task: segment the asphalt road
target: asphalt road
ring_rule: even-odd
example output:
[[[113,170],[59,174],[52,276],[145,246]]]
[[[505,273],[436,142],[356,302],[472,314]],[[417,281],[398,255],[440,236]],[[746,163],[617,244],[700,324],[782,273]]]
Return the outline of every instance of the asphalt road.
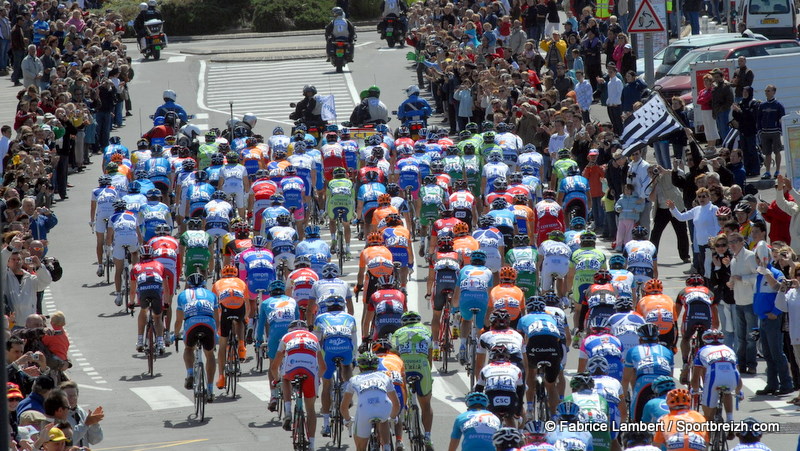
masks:
[[[80,403],[91,408],[102,404],[107,415],[102,423],[106,439],[93,449],[140,450],[168,448],[214,450],[251,449],[255,445],[290,450],[290,435],[281,429],[274,415],[266,411],[267,376],[252,373],[253,361],[244,364],[239,398],[220,397],[206,409],[207,420],[201,424],[189,416],[193,411],[190,393],[182,388],[184,373],[182,358],[171,351],[156,361],[154,378],[144,376],[146,361],[135,350],[135,320],[113,305],[112,288],[95,276],[93,247],[95,239],[88,226],[90,193],[100,172],[97,162],[86,172],[71,177],[70,199],[56,207],[60,222],[53,234],[49,253],[60,258],[65,268],[64,278],[51,286],[52,300],[47,309],[65,311],[71,343],[70,353],[75,365],[69,375],[81,384]],[[174,44],[164,52],[164,61],[135,63],[136,77],[131,87],[136,112],[123,129],[113,132],[132,148],[136,138],[150,127],[147,118],[161,102],[161,91],[169,87],[178,93],[178,102],[197,117],[195,123],[202,128],[224,125],[229,101],[233,101],[236,115],[255,110],[261,118],[255,130],[267,136],[275,125],[289,126],[285,104],[301,99],[301,86],[313,81],[322,94],[334,93],[340,117],[348,117],[357,92],[375,83],[382,88],[382,99],[393,110],[404,98],[402,90],[417,79],[404,58],[407,49],[388,49],[373,32],[361,31],[355,63],[350,64],[344,75],[334,73],[332,66],[319,59],[261,63],[213,63],[211,55],[195,56],[178,53],[182,49],[230,49],[259,46],[319,44],[320,37],[289,37],[242,41],[208,41]],[[799,410],[786,405],[785,398],[755,397],[754,391],[764,386],[764,375],[745,378],[745,398],[734,418],[753,417],[782,424],[782,433],[767,436],[765,442],[774,449],[794,449],[797,445]],[[435,376],[434,393],[435,426],[432,434],[437,450],[446,449],[453,418],[464,409],[462,398],[468,387],[462,370],[454,373]],[[674,236],[668,227],[662,242],[660,264],[667,294],[675,295],[683,284],[683,271],[688,267],[681,263],[673,246]],[[431,313],[424,300],[424,268],[416,269],[409,299],[429,321]],[[577,363],[577,352],[571,352],[566,375],[574,374]],[[355,260],[346,267],[351,282],[357,269]],[[318,436],[317,447],[324,448],[327,442]]]

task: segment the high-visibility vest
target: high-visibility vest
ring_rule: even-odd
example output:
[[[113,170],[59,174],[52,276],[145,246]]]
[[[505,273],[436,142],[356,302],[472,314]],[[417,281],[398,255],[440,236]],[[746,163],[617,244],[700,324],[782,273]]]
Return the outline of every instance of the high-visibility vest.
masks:
[[[611,6],[611,0],[598,0],[596,5],[596,9],[595,14],[597,18],[605,20],[609,18],[611,14],[610,10]]]
[[[672,12],[673,10],[673,4],[672,0],[667,0],[666,3],[666,11],[668,12]]]

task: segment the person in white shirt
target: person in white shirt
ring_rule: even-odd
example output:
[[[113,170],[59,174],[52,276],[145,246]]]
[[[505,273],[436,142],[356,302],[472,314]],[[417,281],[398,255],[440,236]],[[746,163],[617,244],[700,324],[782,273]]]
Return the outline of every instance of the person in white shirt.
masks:
[[[638,224],[650,230],[650,214],[652,207],[652,202],[650,199],[650,194],[653,189],[652,179],[649,175],[650,164],[642,158],[641,150],[636,150],[631,153],[631,163],[629,164],[628,177],[629,182],[634,186],[634,194],[638,197],[645,200],[645,206],[639,217]]]
[[[621,99],[622,93],[624,86],[622,80],[617,77],[617,69],[615,63],[609,63],[607,66],[608,75],[607,90],[607,97],[606,104],[609,117],[614,129],[615,134],[621,135],[623,130]]]
[[[756,374],[756,362],[757,338],[750,333],[758,327],[758,319],[753,309],[753,302],[755,291],[756,279],[758,275],[758,265],[755,253],[747,249],[742,235],[737,232],[728,234],[728,243],[733,255],[730,266],[731,275],[727,286],[733,289],[734,299],[736,300],[735,331],[738,344],[736,351],[741,373]]]
[[[552,164],[558,159],[557,154],[559,150],[565,147],[565,143],[569,136],[565,128],[565,123],[563,119],[559,118],[553,120],[553,125],[550,130],[555,132],[551,134],[548,145],[548,153],[545,157],[544,166],[545,164],[545,178],[542,180],[550,180],[551,174]]]
[[[775,302],[776,307],[788,315],[788,325],[790,342],[793,348],[795,359],[800,366],[800,288],[800,282],[796,279],[787,279],[779,292]],[[796,405],[800,405],[800,393],[798,396],[787,402]],[[799,272],[797,268],[800,264],[796,264],[795,274]]]
[[[5,157],[8,153],[10,145],[10,140],[12,133],[12,128],[7,125],[3,125],[0,129],[0,177],[2,177],[4,173],[3,161]]]
[[[718,207],[710,202],[710,194],[707,188],[701,187],[696,192],[696,197],[699,204],[691,209],[683,212],[678,211],[672,199],[667,201],[667,205],[672,215],[679,220],[684,221],[693,220],[694,233],[693,252],[699,268],[705,277],[710,277],[710,258],[706,259],[706,252],[710,252],[710,239],[716,236],[719,230],[719,226],[716,219],[716,214]],[[749,300],[752,304],[752,293]]]

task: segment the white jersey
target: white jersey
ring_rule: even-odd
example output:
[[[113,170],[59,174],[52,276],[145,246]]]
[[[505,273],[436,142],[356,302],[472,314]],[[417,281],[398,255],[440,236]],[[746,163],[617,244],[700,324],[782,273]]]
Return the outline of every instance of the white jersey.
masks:
[[[217,199],[211,199],[204,207],[206,223],[223,223],[228,226],[230,220],[230,216],[233,209],[232,205],[225,201]]]
[[[638,446],[625,448],[625,451],[662,451],[661,448],[655,446],[649,445],[642,445]]]
[[[539,250],[540,255],[542,255],[545,261],[550,257],[562,257],[567,259],[571,258],[572,252],[569,246],[563,242],[552,240],[546,240],[540,245]]]
[[[740,444],[730,449],[730,451],[770,451],[772,450],[761,442],[756,443],[744,444]]]
[[[227,193],[241,193],[244,189],[244,178],[247,177],[247,172],[244,166],[240,164],[229,164],[223,166],[220,170],[220,177],[225,179],[221,189]]]
[[[655,257],[657,249],[652,242],[645,240],[632,240],[625,244],[624,253],[627,257],[627,267],[632,272],[631,268],[646,268],[653,269],[656,259]]]
[[[699,349],[693,361],[693,366],[701,366],[706,369],[704,377],[703,391],[701,399],[701,404],[708,407],[713,407],[717,405],[719,396],[718,387],[727,387],[728,391],[734,394],[740,381],[740,374],[737,368],[737,359],[735,353],[729,346],[721,345],[706,345]]]
[[[518,166],[531,165],[534,169],[534,176],[538,178],[540,177],[540,172],[543,165],[543,155],[538,152],[534,151],[520,154],[518,158]]]
[[[381,371],[373,371],[352,376],[346,386],[346,392],[354,394],[358,396],[358,403],[359,407],[385,401],[389,403],[388,393],[392,390],[394,390],[392,381],[387,374]]]
[[[507,329],[503,330],[490,330],[484,333],[480,337],[477,349],[477,354],[487,354],[493,346],[503,344],[510,352],[512,360],[517,362],[522,361],[526,340],[520,333],[512,329]]]
[[[100,187],[94,189],[92,193],[92,201],[96,202],[95,217],[95,221],[102,220],[110,217],[114,212],[113,203],[119,198],[119,194],[117,190],[111,187]],[[105,223],[101,225],[105,228]]]
[[[622,269],[613,269],[609,271],[613,277],[611,283],[620,295],[625,295],[632,296],[634,279],[634,275],[630,271]]]
[[[518,387],[523,386],[524,382],[520,368],[509,362],[497,362],[487,364],[480,372],[476,380],[476,385],[480,385],[484,386],[484,392],[501,391],[515,393]]]
[[[273,135],[268,138],[267,143],[269,147],[270,151],[270,158],[272,153],[278,150],[288,151],[288,147],[291,141],[291,138],[285,135]]]
[[[499,145],[503,145],[504,144],[510,146],[515,149],[519,149],[523,147],[523,143],[521,138],[515,134],[510,132],[505,132],[503,133],[497,133],[495,136],[495,143]]]
[[[624,393],[621,382],[613,377],[606,375],[592,376],[595,384],[595,391],[606,400],[610,408],[618,406],[618,405],[623,397]]]

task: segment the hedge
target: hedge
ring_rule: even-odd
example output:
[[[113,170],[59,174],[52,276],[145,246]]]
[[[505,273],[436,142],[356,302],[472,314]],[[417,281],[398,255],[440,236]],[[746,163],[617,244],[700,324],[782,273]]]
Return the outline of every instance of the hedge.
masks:
[[[325,28],[331,18],[330,13],[334,3],[332,0],[252,0],[253,10],[253,19],[252,30],[258,32],[268,32]]]

